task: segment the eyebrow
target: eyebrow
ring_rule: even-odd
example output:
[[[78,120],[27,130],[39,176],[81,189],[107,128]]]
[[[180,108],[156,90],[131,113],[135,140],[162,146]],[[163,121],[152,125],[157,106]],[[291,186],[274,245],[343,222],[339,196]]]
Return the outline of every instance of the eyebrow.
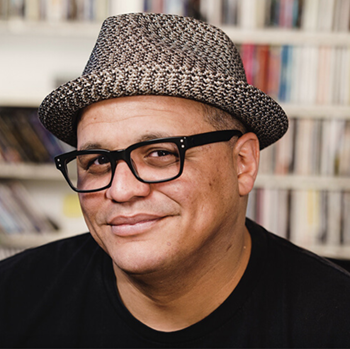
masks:
[[[101,143],[87,143],[85,144],[77,150],[83,151],[81,150],[85,150],[102,149],[106,149],[99,144]]]
[[[154,132],[156,133],[151,133],[143,135],[136,140],[136,142],[129,145],[135,144],[141,142],[153,140],[161,138],[166,138],[171,137],[173,136],[168,133],[160,132]],[[95,149],[102,150],[111,150],[101,145],[103,144],[96,142],[88,142],[78,149],[80,150],[91,150]]]
[[[172,136],[168,133],[162,133],[158,132],[156,133],[152,133],[141,136],[136,143],[141,142],[152,140],[163,138],[167,138]]]

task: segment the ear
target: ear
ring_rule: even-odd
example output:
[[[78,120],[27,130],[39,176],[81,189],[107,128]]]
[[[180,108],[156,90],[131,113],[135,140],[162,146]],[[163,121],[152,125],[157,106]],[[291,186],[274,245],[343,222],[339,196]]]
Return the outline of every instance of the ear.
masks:
[[[240,196],[244,196],[249,194],[249,192],[253,189],[254,183],[258,173],[259,162],[260,152],[259,141],[255,133],[249,132],[240,137],[237,141],[234,148],[234,152],[237,163],[237,169],[238,187]]]

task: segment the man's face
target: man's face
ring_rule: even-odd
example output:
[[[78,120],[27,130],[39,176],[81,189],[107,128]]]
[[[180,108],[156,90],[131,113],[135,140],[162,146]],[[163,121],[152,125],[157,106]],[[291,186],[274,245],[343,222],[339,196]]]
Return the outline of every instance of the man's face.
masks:
[[[168,270],[176,270],[203,262],[209,257],[216,258],[231,245],[237,219],[242,212],[238,191],[236,164],[232,148],[228,142],[221,142],[193,148],[187,151],[183,174],[178,178],[169,182],[153,184],[142,183],[136,179],[124,161],[120,161],[117,165],[113,182],[111,187],[100,192],[79,194],[84,216],[91,233],[100,246],[111,256],[116,267],[129,273],[143,274]],[[215,131],[214,127],[204,120],[202,110],[197,102],[179,98],[160,96],[135,96],[109,100],[96,103],[85,109],[78,125],[78,150],[89,148],[113,150],[124,149],[132,144],[145,140],[156,138],[187,135]]]

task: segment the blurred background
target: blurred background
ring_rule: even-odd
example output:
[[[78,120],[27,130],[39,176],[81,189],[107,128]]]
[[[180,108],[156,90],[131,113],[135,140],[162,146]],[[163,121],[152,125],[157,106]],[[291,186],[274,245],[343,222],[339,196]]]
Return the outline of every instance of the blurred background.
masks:
[[[37,120],[37,109],[44,97],[59,85],[80,75],[90,55],[102,23],[107,16],[130,12],[160,12],[190,16],[206,21],[222,28],[239,48],[249,82],[270,95],[280,103],[290,118],[290,127],[287,135],[273,146],[262,151],[259,177],[249,200],[248,215],[271,231],[324,256],[336,259],[347,266],[350,259],[350,6],[350,0],[83,0],[0,0],[0,259],[24,249],[74,234],[86,232],[86,228],[76,195],[70,190],[53,164],[53,156],[71,149],[46,132]]]

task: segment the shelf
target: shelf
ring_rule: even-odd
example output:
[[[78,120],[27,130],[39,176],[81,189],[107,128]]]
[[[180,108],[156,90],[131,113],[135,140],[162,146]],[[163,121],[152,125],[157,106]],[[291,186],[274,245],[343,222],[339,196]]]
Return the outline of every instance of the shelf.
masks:
[[[102,23],[92,22],[61,22],[29,21],[18,19],[12,19],[14,20],[3,21],[5,20],[0,21],[0,34],[3,35],[26,36],[44,36],[75,38],[86,38],[96,40],[100,30]]]
[[[57,170],[54,164],[26,164],[24,163],[16,164],[0,163],[0,178],[4,179],[31,180],[45,180],[64,181],[62,174]]]
[[[293,104],[279,103],[289,117],[300,118],[326,119],[341,119],[350,120],[350,105],[323,105],[321,104],[317,105],[297,104]]]
[[[255,188],[283,189],[305,190],[309,189],[318,190],[341,191],[346,190],[350,190],[350,178],[346,177],[338,177],[312,176],[290,175],[277,175],[263,174],[259,174],[255,183]]]
[[[15,234],[11,234],[13,235],[8,234],[0,233],[0,246],[16,249],[25,249],[34,247],[55,241],[61,239],[67,238],[78,234],[76,232],[66,232],[68,231],[62,232],[58,231],[58,232],[37,233]]]
[[[333,46],[345,46],[350,45],[350,37],[349,32],[324,32],[305,31],[296,29],[270,28],[266,29],[246,30],[231,26],[219,26],[232,40],[234,42],[238,44],[247,43],[259,44],[280,45],[310,45],[315,46],[319,45],[326,46],[328,45]]]
[[[321,256],[328,258],[341,259],[346,260],[350,260],[350,246],[348,245],[339,246],[321,245],[316,245],[307,247],[305,247],[309,250]]]
[[[243,29],[233,26],[221,25],[220,27],[236,44],[247,43],[281,45],[322,45],[339,46],[350,45],[350,37],[349,32],[323,32],[305,31],[297,29],[269,28],[260,28],[251,30]],[[4,21],[0,21],[0,35],[42,36],[46,36],[74,38],[84,38],[96,40],[102,24],[102,22],[61,22],[29,21],[18,19]]]
[[[0,96],[0,107],[15,107],[34,108],[38,108],[41,103],[45,97],[47,95],[38,95],[34,93],[30,97],[21,95],[22,96]]]

